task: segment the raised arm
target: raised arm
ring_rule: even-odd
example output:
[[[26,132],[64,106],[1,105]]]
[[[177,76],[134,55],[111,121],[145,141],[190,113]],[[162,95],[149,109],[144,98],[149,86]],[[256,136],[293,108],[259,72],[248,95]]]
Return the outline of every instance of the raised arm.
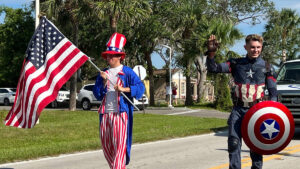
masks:
[[[229,61],[224,63],[217,64],[214,59],[215,55],[216,52],[219,46],[219,44],[217,40],[216,39],[215,35],[210,35],[210,36],[207,43],[207,49],[208,49],[206,53],[207,57],[207,63],[206,61],[207,69],[209,72],[218,73],[230,73],[231,71],[230,63]]]

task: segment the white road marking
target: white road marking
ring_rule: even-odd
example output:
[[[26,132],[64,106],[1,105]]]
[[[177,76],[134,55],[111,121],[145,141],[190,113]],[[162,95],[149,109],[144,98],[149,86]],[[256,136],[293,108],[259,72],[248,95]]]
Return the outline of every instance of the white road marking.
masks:
[[[174,115],[187,114],[201,111],[199,110],[191,110],[189,111],[182,112],[174,113],[170,113],[165,115]]]

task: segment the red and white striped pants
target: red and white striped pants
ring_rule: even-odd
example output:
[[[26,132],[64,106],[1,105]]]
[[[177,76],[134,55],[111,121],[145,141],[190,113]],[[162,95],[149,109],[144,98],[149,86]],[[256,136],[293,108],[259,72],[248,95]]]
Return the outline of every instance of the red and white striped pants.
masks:
[[[104,155],[111,169],[125,169],[126,144],[127,134],[127,123],[128,119],[126,111],[122,113],[115,113],[103,114],[102,119],[100,126],[100,137],[103,149]]]

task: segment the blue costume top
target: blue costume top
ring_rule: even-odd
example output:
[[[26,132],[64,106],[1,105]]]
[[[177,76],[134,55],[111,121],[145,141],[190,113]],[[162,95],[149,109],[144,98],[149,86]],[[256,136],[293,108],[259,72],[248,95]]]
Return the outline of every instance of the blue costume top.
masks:
[[[135,98],[138,99],[142,97],[144,93],[145,89],[143,82],[140,79],[132,69],[124,65],[121,72],[119,72],[119,76],[123,85],[121,86],[126,87],[130,87],[130,92],[128,93],[123,93],[132,101],[134,97]],[[126,165],[129,164],[130,158],[130,154],[132,142],[132,137],[133,115],[133,106],[124,96],[119,94],[119,99],[118,97],[119,103],[119,112],[126,112],[128,116],[127,132],[126,153]],[[93,87],[93,92],[96,98],[100,101],[102,101],[106,94],[107,90],[107,86],[103,86],[103,79],[99,74],[96,80],[94,88]],[[100,108],[106,105],[102,104]],[[104,71],[108,70],[107,68],[102,71]]]
[[[231,73],[233,77],[235,84],[235,94],[237,98],[244,102],[252,102],[258,99],[262,99],[264,95],[264,90],[266,85],[269,92],[269,96],[270,100],[277,101],[276,77],[275,71],[272,66],[264,61],[260,56],[257,58],[251,59],[248,57],[235,59],[231,59],[226,62],[219,64],[215,63],[214,59],[207,58],[207,67],[209,72],[220,73]]]

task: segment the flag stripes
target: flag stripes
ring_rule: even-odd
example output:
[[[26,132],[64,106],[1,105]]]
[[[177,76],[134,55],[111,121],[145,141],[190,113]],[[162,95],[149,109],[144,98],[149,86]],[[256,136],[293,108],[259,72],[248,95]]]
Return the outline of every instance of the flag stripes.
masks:
[[[88,58],[84,53],[83,53],[66,38],[62,38],[52,50],[45,56],[45,60],[37,63],[44,63],[39,67],[35,66],[31,60],[25,59],[20,77],[15,98],[15,102],[12,108],[7,116],[5,121],[5,125],[17,127],[22,128],[32,128],[36,123],[39,117],[42,110],[50,103],[56,99],[59,90],[63,85],[77,70]],[[34,59],[38,60],[43,58],[35,57]]]

